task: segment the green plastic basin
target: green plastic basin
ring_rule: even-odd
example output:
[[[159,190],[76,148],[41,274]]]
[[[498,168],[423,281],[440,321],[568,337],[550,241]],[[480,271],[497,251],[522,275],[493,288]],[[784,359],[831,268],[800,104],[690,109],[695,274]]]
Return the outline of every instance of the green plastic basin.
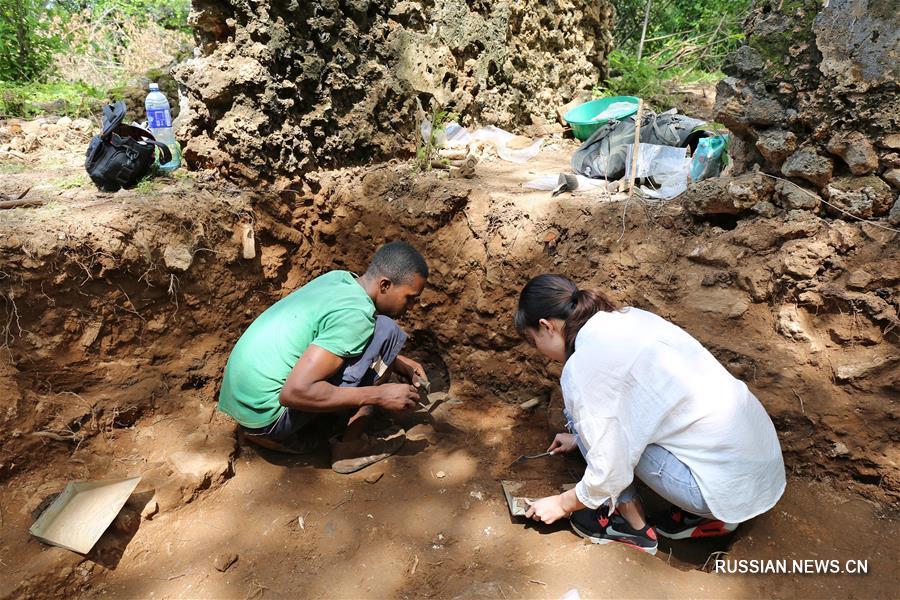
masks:
[[[638,97],[626,96],[616,96],[597,99],[580,105],[570,110],[563,116],[564,120],[572,126],[573,132],[577,139],[584,141],[603,124],[612,119],[621,119],[636,113],[639,101]],[[615,110],[607,111],[616,103],[628,105],[619,107]]]

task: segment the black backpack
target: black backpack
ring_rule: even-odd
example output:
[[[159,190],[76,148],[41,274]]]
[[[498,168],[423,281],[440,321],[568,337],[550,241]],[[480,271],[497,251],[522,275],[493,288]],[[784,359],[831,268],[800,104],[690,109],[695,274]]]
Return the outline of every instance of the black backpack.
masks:
[[[101,134],[93,137],[86,153],[85,167],[91,179],[101,191],[114,192],[134,185],[150,172],[156,159],[156,147],[161,150],[161,164],[173,159],[170,150],[166,145],[156,141],[152,133],[139,127],[123,124],[126,108],[124,102],[120,101],[113,105],[106,105],[103,110],[103,126]]]

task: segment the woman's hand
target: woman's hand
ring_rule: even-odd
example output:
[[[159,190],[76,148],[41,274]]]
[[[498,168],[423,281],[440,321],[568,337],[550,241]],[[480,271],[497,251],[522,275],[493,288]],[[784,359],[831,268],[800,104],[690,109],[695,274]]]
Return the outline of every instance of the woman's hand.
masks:
[[[553,441],[547,451],[555,454],[568,453],[574,450],[577,446],[576,438],[574,434],[566,433],[561,433],[556,435]]]
[[[562,518],[567,518],[570,514],[563,505],[563,500],[562,495],[556,495],[532,501],[526,500],[529,506],[525,516],[539,522],[550,524]]]

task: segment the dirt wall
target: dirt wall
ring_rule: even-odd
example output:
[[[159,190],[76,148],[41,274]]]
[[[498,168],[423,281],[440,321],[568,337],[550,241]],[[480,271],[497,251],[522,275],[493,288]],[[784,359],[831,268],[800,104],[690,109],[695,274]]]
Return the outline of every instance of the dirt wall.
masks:
[[[747,43],[732,55],[724,69],[728,76],[717,87],[715,117],[735,134],[732,152],[737,174],[759,171],[787,180],[761,184],[761,176],[744,180],[769,187],[771,194],[760,203],[727,203],[724,208],[697,201],[697,212],[705,214],[754,212],[768,216],[793,210],[817,212],[840,218],[885,219],[894,225],[900,224],[900,204],[897,200],[900,183],[900,68],[900,17],[894,2],[878,0],[815,0],[777,1],[759,0],[745,24]]]
[[[896,423],[900,357],[896,234],[865,224],[831,221],[806,213],[789,218],[742,220],[731,230],[693,222],[677,203],[656,209],[636,203],[624,207],[575,196],[549,202],[543,193],[524,191],[513,181],[539,165],[522,166],[514,175],[506,162],[487,162],[475,181],[440,179],[438,172],[412,177],[407,162],[309,175],[307,191],[250,193],[188,182],[147,197],[134,191],[100,199],[86,191],[63,211],[18,212],[5,221],[0,254],[2,273],[3,378],[6,389],[0,414],[0,480],[27,473],[45,461],[83,455],[123,428],[140,431],[163,419],[192,423],[217,439],[233,430],[227,418],[214,415],[219,377],[232,343],[258,313],[303,283],[333,267],[362,271],[375,248],[388,239],[407,238],[423,250],[433,270],[426,293],[402,325],[411,333],[411,352],[426,364],[436,380],[475,407],[542,397],[553,424],[559,407],[558,370],[521,342],[510,325],[515,298],[528,277],[547,270],[568,274],[582,285],[605,289],[619,302],[652,310],[688,329],[757,394],[775,420],[791,473],[838,479],[872,497],[896,502],[900,481]],[[171,489],[163,503],[171,507],[188,500],[225,474],[233,438],[217,468],[198,480],[160,472],[157,489]],[[246,224],[257,233],[256,256],[242,259],[241,232]],[[170,449],[150,444],[145,459],[165,462]],[[565,149],[542,160],[555,164],[569,152]],[[102,447],[87,454],[102,461]]]
[[[306,2],[282,0],[214,2],[195,0],[190,18],[202,52],[176,69],[176,76],[187,89],[192,114],[179,136],[186,141],[185,156],[193,166],[218,168],[252,180],[279,175],[293,175],[323,167],[358,163],[413,150],[417,97],[427,109],[431,99],[463,116],[463,122],[512,126],[555,119],[555,109],[604,76],[611,43],[612,6],[607,1],[495,2],[444,0],[418,2],[385,0],[322,1]]]

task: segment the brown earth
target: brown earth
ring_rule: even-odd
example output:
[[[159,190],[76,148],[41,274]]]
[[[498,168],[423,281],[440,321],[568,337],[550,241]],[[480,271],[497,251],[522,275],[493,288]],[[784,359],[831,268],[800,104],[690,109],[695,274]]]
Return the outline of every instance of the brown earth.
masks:
[[[677,203],[609,202],[597,195],[550,195],[521,188],[532,175],[565,169],[571,144],[556,140],[527,165],[483,160],[474,180],[445,179],[440,172],[416,173],[406,161],[308,175],[300,189],[238,189],[201,172],[152,182],[139,190],[99,195],[80,175],[80,135],[47,127],[55,133],[18,158],[0,163],[0,194],[50,200],[42,207],[0,211],[1,378],[0,448],[0,597],[96,596],[133,597],[559,597],[574,587],[585,597],[892,597],[895,593],[897,517],[898,277],[897,234],[876,226],[796,214],[788,218],[693,222]],[[538,528],[510,522],[497,480],[518,476],[540,491],[580,477],[576,459],[551,458],[509,469],[513,457],[543,449],[560,427],[558,373],[518,341],[509,324],[516,293],[529,276],[548,270],[565,272],[586,286],[602,287],[619,301],[657,312],[689,330],[752,387],[776,422],[789,471],[789,490],[776,508],[742,527],[731,541],[667,544],[655,559],[620,546],[587,546],[564,527]],[[218,379],[231,345],[246,325],[267,306],[328,268],[361,269],[380,242],[399,237],[409,239],[427,254],[433,274],[419,305],[405,321],[414,355],[422,359],[436,384],[462,402],[439,408],[432,422],[419,413],[402,419],[414,431],[400,455],[355,476],[334,475],[323,455],[295,461],[237,446],[231,421],[214,410]],[[37,511],[69,481],[137,474],[144,479],[127,507],[88,557],[42,545],[26,533]],[[729,558],[868,559],[869,575],[714,575],[701,570],[714,551],[729,551]],[[247,223],[257,236],[256,258],[241,259],[240,234]],[[545,401],[533,412],[520,412],[515,404],[537,395]],[[239,557],[224,573],[214,567],[221,554]]]

